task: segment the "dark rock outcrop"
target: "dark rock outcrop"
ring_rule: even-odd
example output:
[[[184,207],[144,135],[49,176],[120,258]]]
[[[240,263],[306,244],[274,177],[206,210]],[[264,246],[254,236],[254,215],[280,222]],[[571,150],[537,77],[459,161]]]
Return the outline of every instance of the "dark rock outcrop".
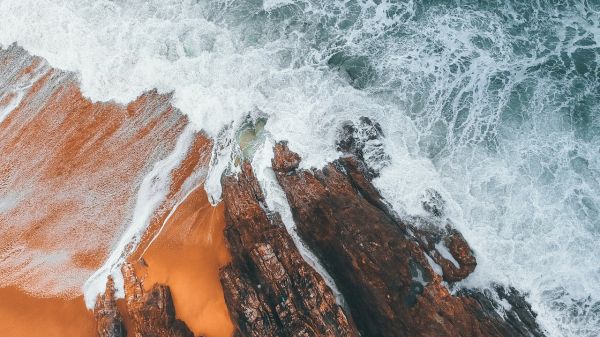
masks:
[[[366,172],[371,176],[378,176],[380,170],[388,165],[391,159],[384,149],[383,140],[384,135],[380,124],[366,117],[361,117],[356,124],[350,121],[343,124],[338,132],[338,143],[337,141],[338,150],[344,153],[355,155],[359,160],[370,164]]]
[[[103,295],[98,297],[94,311],[100,337],[123,337],[127,336],[142,337],[195,337],[192,332],[183,321],[176,319],[174,306],[169,287],[165,285],[155,284],[149,291],[145,291],[141,283],[135,275],[133,267],[128,262],[122,269],[125,282],[126,312],[120,312],[117,307],[114,295],[114,287],[112,279],[108,280],[106,291]],[[123,316],[127,319],[130,324],[131,331],[125,331]]]
[[[175,318],[175,310],[170,290],[168,286],[159,284],[155,284],[149,291],[144,291],[142,284],[137,278],[131,265],[126,263],[122,269],[125,282],[125,294],[128,316],[134,326],[133,336],[138,337],[194,337],[194,335],[184,322]]]
[[[121,314],[118,310],[114,294],[115,293],[113,280],[110,277],[107,283],[105,293],[98,296],[93,313],[97,323],[97,331],[99,337],[124,337],[127,335]]]
[[[511,319],[508,314],[501,314],[491,297],[475,292],[453,296],[442,282],[444,279],[450,282],[461,280],[475,270],[476,260],[461,234],[451,228],[440,229],[430,226],[416,228],[399,220],[391,211],[368,179],[372,175],[356,155],[349,154],[319,170],[298,170],[300,157],[281,143],[276,146],[272,166],[291,206],[299,235],[321,260],[345,296],[353,317],[363,336],[542,336],[529,306],[513,312],[519,319]],[[433,271],[436,263],[442,268],[443,276]]]
[[[492,289],[481,290],[465,289],[461,289],[458,293],[463,296],[467,296],[475,299],[480,305],[483,312],[498,311],[505,311],[504,319],[519,332],[515,336],[528,336],[543,337],[544,333],[537,326],[536,318],[537,314],[533,312],[531,306],[515,288],[511,287],[506,288],[500,285],[494,285]],[[503,308],[507,305],[501,306],[497,300],[507,302],[509,309]]]
[[[302,257],[284,226],[279,214],[271,212],[267,207],[262,193],[249,164],[243,163],[241,172],[236,176],[228,176],[223,178],[223,196],[227,226],[225,230],[225,235],[232,257],[232,262],[221,270],[221,279],[225,294],[225,298],[233,321],[237,328],[236,336],[254,336],[258,337],[283,336],[359,336],[353,322],[336,302],[332,292],[321,277]]]

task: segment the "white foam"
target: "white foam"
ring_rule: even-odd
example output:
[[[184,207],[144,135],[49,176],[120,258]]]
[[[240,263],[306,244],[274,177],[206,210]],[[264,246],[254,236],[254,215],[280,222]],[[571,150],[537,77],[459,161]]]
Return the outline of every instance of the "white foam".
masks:
[[[19,105],[24,95],[24,91],[19,91],[9,100],[7,104],[1,107],[0,108],[0,123],[6,119],[10,113],[11,112]]]
[[[17,81],[13,82],[15,78],[11,78],[12,73],[17,71],[20,69],[10,69],[7,71],[11,74],[2,74],[4,84],[0,91],[0,101],[7,100],[0,107],[0,124],[6,119],[11,112],[19,106],[29,88],[46,73],[49,67],[45,62],[39,62],[30,73],[17,77]]]
[[[439,252],[441,256],[452,263],[456,268],[460,268],[460,264],[456,261],[446,246],[442,243],[438,243],[434,245],[436,249]]]
[[[171,173],[181,162],[184,158],[193,141],[194,131],[192,127],[187,126],[180,135],[172,152],[165,158],[157,162],[152,169],[144,178],[138,190],[136,203],[131,221],[129,225],[121,236],[116,246],[112,248],[110,256],[104,263],[84,284],[83,289],[87,309],[93,309],[97,296],[104,293],[108,276],[112,276],[115,284],[115,296],[124,297],[123,279],[121,272],[121,267],[128,255],[134,252],[146,229],[149,225],[156,210],[165,199],[170,189],[171,183]]]
[[[294,0],[267,0],[263,1],[263,9],[267,10],[267,11],[271,10],[276,9],[283,6],[294,4]]]
[[[4,213],[9,211],[15,207],[21,200],[23,196],[19,193],[14,193],[14,192],[0,197],[0,213]]]
[[[424,254],[427,259],[431,267],[434,272],[441,276],[443,276],[443,271],[440,265],[435,262],[428,254]]]
[[[230,171],[229,173],[233,174],[237,168],[233,164],[234,158],[236,154],[237,145],[235,143],[235,134],[238,123],[233,123],[228,127],[224,128],[219,135],[215,138],[206,180],[204,184],[204,188],[207,193],[209,201],[213,206],[217,204],[221,201],[222,195],[221,177],[226,171]]]
[[[252,164],[255,175],[265,196],[266,201],[270,211],[278,212],[283,222],[295,245],[306,262],[316,270],[323,278],[325,282],[333,292],[337,303],[343,307],[347,306],[344,298],[331,276],[323,266],[317,256],[310,250],[299,236],[297,230],[290,207],[285,194],[278,182],[274,172],[271,166],[271,161],[274,155],[273,151],[276,141],[268,136],[258,148],[252,160]]]

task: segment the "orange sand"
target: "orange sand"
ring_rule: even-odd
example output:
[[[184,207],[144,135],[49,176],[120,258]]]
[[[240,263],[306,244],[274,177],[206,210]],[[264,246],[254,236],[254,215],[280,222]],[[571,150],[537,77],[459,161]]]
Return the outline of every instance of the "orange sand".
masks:
[[[212,207],[209,203],[205,192],[200,186],[186,198],[166,223],[159,236],[143,254],[143,263],[141,259],[136,265],[138,275],[144,277],[144,287],[150,289],[154,283],[163,283],[170,286],[174,301],[177,317],[185,321],[195,334],[207,337],[231,337],[233,329],[226,306],[217,270],[231,260],[224,241],[223,232],[225,224],[223,206]]]
[[[92,313],[88,312],[78,291],[89,274],[99,267],[122,232],[136,200],[138,184],[154,163],[169,153],[188,120],[169,104],[170,97],[152,92],[147,93],[126,106],[109,103],[94,103],[82,96],[75,75],[43,66],[20,103],[0,125],[0,196],[15,203],[0,213],[0,259],[0,276],[5,280],[0,289],[0,335],[13,337],[28,336],[96,336]],[[143,255],[148,267],[141,272],[147,274],[145,284],[148,288],[158,281],[171,287],[178,318],[184,320],[196,334],[202,334],[206,337],[231,336],[233,328],[226,309],[217,270],[229,260],[223,237],[223,207],[211,207],[202,188],[198,188],[179,206],[158,237]],[[192,175],[208,164],[211,144],[204,136],[198,135],[187,157],[173,173],[171,190],[164,204],[158,210],[147,234],[156,233],[174,204],[191,184],[198,184],[202,178]],[[10,51],[0,51],[0,70],[17,66],[23,69],[11,83],[0,83],[4,85],[25,83],[42,63],[41,59],[26,55],[24,51],[12,46]],[[71,298],[41,298],[28,295],[17,287],[46,296],[62,294]],[[5,107],[16,95],[9,92],[0,97],[0,107]],[[57,252],[65,253],[40,264],[29,264]],[[140,247],[146,247],[150,240],[147,236]]]
[[[31,296],[24,293],[16,287],[0,288],[0,328],[1,336],[18,337],[34,337],[38,336],[53,337],[63,337],[67,336],[80,337],[88,337],[97,336],[95,321],[91,312],[86,310],[82,295],[73,299],[51,298],[40,298]]]
[[[0,89],[10,85],[20,87],[32,81],[19,104],[0,124],[0,203],[10,204],[0,213],[0,286],[20,286],[29,292],[45,296],[60,295],[77,296],[83,283],[104,261],[126,226],[135,203],[140,182],[156,162],[169,154],[188,120],[169,105],[170,96],[149,92],[127,105],[108,103],[93,103],[82,95],[75,75],[46,67],[32,80],[30,74],[42,61],[12,48],[12,52],[0,50],[0,73],[18,65],[23,69],[13,83],[0,83]],[[0,94],[0,108],[13,98],[16,93]]]

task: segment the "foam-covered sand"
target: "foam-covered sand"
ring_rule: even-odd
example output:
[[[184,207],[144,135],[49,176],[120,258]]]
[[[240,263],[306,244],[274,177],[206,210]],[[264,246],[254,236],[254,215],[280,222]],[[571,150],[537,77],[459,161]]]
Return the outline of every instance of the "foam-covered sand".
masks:
[[[24,50],[13,46],[0,52],[0,96],[10,98],[1,101],[10,102],[17,97],[21,97],[18,105],[6,115],[0,126],[0,202],[1,206],[0,227],[0,285],[5,286],[18,286],[30,293],[42,296],[62,296],[71,297],[80,295],[83,283],[102,265],[124,229],[128,227],[140,182],[151,168],[152,164],[168,154],[185,125],[185,118],[173,112],[168,103],[168,97],[150,93],[127,105],[108,103],[93,104],[81,95],[75,75],[50,68],[43,60],[30,57]]]

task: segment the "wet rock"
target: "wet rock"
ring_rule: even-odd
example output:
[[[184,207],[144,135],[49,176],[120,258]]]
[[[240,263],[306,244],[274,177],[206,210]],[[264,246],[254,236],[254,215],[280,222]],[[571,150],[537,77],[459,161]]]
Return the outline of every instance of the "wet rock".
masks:
[[[433,189],[427,189],[423,197],[422,204],[424,210],[430,214],[435,217],[442,217],[445,213],[445,201],[439,192]]]
[[[462,235],[451,228],[423,230],[399,220],[389,209],[369,180],[369,174],[357,155],[348,155],[318,170],[299,170],[297,164],[288,166],[289,158],[294,158],[294,164],[300,160],[284,143],[276,144],[272,167],[291,207],[299,235],[319,258],[333,278],[346,299],[352,315],[363,336],[536,336],[539,328],[534,320],[521,320],[517,323],[484,303],[477,297],[467,293],[454,297],[443,283],[442,273],[449,281],[462,279],[474,270],[476,262],[472,252]],[[434,270],[436,262],[441,266],[442,272],[438,273]]]
[[[221,279],[227,304],[239,336],[359,336],[354,324],[336,302],[332,292],[318,273],[304,261],[277,213],[270,212],[265,203],[264,197],[248,163],[244,163],[241,172],[236,176],[228,176],[223,179],[223,196],[227,226],[225,230],[225,235],[232,257],[232,262],[221,271]],[[299,156],[290,153],[280,158],[279,167],[283,169],[296,169],[299,162]]]
[[[537,324],[536,319],[537,315],[532,309],[530,304],[526,301],[524,297],[519,291],[512,287],[507,288],[501,285],[496,284],[490,289],[483,290],[477,289],[463,289],[458,293],[463,296],[467,296],[475,299],[486,312],[495,311],[501,313],[507,323],[517,331],[519,336],[527,336],[542,337],[546,335]],[[502,301],[504,305],[499,304]]]
[[[133,336],[138,337],[153,337],[157,336],[166,337],[194,337],[194,335],[184,322],[176,318],[174,305],[170,290],[168,286],[159,284],[155,284],[149,291],[144,291],[142,284],[137,278],[131,265],[126,263],[122,269],[125,282],[125,293],[128,317],[132,322],[134,326]]]
[[[457,282],[462,280],[472,273],[475,269],[477,265],[476,259],[473,252],[461,233],[448,224],[445,228],[441,228],[433,224],[430,224],[421,219],[421,223],[419,227],[412,227],[412,231],[420,245],[432,259],[442,270],[441,274],[445,282]]]
[[[361,117],[357,123],[349,121],[343,124],[338,132],[338,143],[337,141],[338,150],[346,154],[350,154],[354,155],[362,162],[367,164],[368,169],[367,173],[372,177],[378,176],[380,170],[389,165],[391,158],[385,153],[383,141],[384,133],[379,123],[373,121],[367,117]]]
[[[109,279],[106,286],[106,290],[104,294],[98,296],[93,313],[97,323],[97,331],[99,337],[124,337],[127,335],[121,314],[120,313],[117,308],[116,301],[114,295],[114,283],[111,277]]]
[[[295,171],[293,170],[297,169],[301,160],[300,156],[294,152],[288,151],[289,152],[282,153],[278,156],[278,160],[275,162],[273,162],[273,168],[275,171],[288,172]]]
[[[107,283],[105,294],[98,297],[94,311],[97,322],[99,337],[123,337],[127,336],[144,337],[194,337],[194,335],[183,321],[176,319],[172,296],[169,287],[165,285],[156,284],[149,291],[145,291],[140,280],[136,276],[132,265],[128,263],[122,267],[125,286],[126,312],[120,312],[117,307],[114,295],[114,284],[110,277]],[[124,317],[128,320],[131,331],[126,332],[124,326]]]

